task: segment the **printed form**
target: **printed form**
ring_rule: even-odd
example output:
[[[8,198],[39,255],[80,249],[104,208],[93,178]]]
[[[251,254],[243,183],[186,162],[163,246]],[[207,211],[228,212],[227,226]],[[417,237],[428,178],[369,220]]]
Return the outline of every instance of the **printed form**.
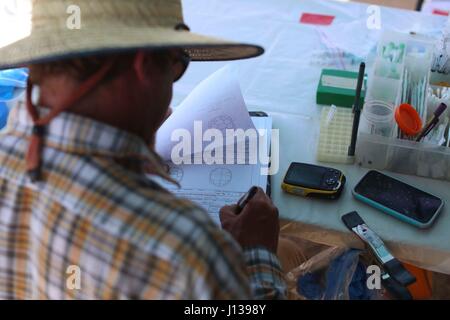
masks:
[[[265,190],[268,184],[267,167],[271,139],[272,119],[268,117],[250,116],[242,96],[238,81],[226,66],[199,84],[162,126],[158,132],[157,137],[156,150],[168,164],[171,177],[180,184],[180,188],[169,182],[158,180],[165,188],[180,197],[189,199],[206,210],[214,221],[220,226],[219,209],[225,205],[235,204],[252,186],[258,186]],[[204,130],[209,129],[217,129],[225,135],[225,129],[257,129],[257,150],[258,154],[256,163],[250,164],[248,155],[250,142],[245,140],[245,154],[246,164],[186,164],[176,165],[171,162],[171,150],[178,142],[171,139],[173,131],[181,128],[191,132],[193,147],[194,129],[194,121],[201,121]],[[223,140],[223,149],[230,147],[231,142]],[[234,146],[235,153],[239,154],[236,140]],[[260,152],[264,155],[266,161],[261,161]],[[211,142],[203,142],[203,149]],[[193,150],[192,157],[199,156]],[[225,149],[223,153],[225,161]]]

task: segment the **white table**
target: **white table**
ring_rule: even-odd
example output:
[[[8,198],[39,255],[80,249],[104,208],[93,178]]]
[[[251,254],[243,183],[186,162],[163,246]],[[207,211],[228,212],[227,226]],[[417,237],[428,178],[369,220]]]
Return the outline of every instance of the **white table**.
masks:
[[[344,171],[348,182],[341,199],[337,201],[327,201],[301,198],[283,193],[280,188],[281,181],[290,163],[294,161],[316,163],[315,156],[319,131],[320,108],[315,103],[316,90],[322,66],[317,62],[317,54],[325,52],[324,34],[337,46],[368,58],[367,62],[370,68],[371,57],[370,50],[375,46],[380,30],[367,30],[367,5],[329,1],[291,0],[183,0],[185,21],[193,31],[262,45],[267,51],[263,56],[255,59],[231,62],[238,72],[244,97],[250,110],[264,110],[274,118],[274,128],[280,129],[280,172],[273,177],[272,195],[282,218],[296,222],[292,229],[306,239],[330,245],[360,247],[362,243],[345,228],[340,219],[341,215],[356,209],[370,227],[383,238],[395,256],[406,262],[435,271],[450,274],[450,183],[411,176],[400,176],[404,180],[440,196],[448,202],[436,223],[430,230],[420,230],[394,219],[356,201],[352,198],[351,189],[368,170],[357,166],[328,164]],[[424,15],[416,12],[381,7],[381,27],[394,29],[404,32],[414,31],[436,34],[445,24],[445,17]],[[177,105],[199,82],[227,63],[215,62],[211,63],[193,63],[185,76],[175,87],[173,106]],[[321,27],[298,23],[302,12],[326,14],[337,16],[331,26]],[[357,70],[356,64],[349,68]],[[396,178],[401,175],[389,173]]]

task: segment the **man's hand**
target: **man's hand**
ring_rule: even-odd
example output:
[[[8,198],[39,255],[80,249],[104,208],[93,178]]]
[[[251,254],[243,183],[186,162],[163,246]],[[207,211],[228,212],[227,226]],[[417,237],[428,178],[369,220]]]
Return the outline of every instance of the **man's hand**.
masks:
[[[237,205],[225,206],[220,210],[220,216],[222,227],[230,233],[238,242],[243,247],[249,247],[262,246],[276,254],[278,245],[279,229],[278,210],[273,204],[270,198],[264,192],[260,187],[257,192],[251,200],[247,204],[239,214],[236,214],[237,209]]]

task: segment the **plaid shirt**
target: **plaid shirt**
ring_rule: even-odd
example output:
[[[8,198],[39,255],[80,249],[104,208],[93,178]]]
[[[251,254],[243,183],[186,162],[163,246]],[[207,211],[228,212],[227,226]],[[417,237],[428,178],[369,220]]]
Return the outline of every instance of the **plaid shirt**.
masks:
[[[144,162],[155,168],[162,168],[159,157],[151,151],[140,138],[102,123],[70,113],[62,113],[48,126],[43,158],[43,182],[32,184],[26,175],[24,156],[27,149],[31,125],[24,105],[20,104],[12,112],[6,132],[0,136],[0,298],[5,299],[218,299],[283,298],[285,293],[285,285],[277,257],[262,248],[242,250],[229,234],[218,228],[204,211],[189,201],[177,198],[162,188],[139,169]]]

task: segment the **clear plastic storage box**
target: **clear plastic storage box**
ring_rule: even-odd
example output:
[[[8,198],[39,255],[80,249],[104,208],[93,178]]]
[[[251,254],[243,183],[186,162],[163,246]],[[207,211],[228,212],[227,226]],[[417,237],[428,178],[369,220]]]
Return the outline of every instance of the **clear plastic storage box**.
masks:
[[[387,170],[399,173],[450,181],[450,148],[412,141],[391,138],[375,135],[360,133],[357,140],[356,155],[356,163],[364,167],[380,170]]]
[[[355,157],[356,163],[364,167],[381,170],[387,170],[399,173],[419,176],[450,181],[450,148],[428,143],[396,138],[397,125],[390,136],[375,134],[373,129],[369,133],[364,123],[360,123],[360,129],[358,134]],[[434,39],[427,38],[410,34],[401,34],[392,32],[382,35],[378,48],[378,56],[375,62],[373,70],[368,80],[368,91],[366,103],[376,100],[380,100],[397,107],[402,102],[402,80],[405,74],[405,68],[409,68],[412,79],[420,77],[428,77],[422,98],[427,106],[426,93],[430,84],[431,67],[434,44]],[[406,48],[391,60],[395,62],[390,65],[380,62],[383,48],[391,44],[401,49],[404,42]],[[427,118],[426,106],[421,120],[425,123]],[[361,121],[364,121],[364,109],[361,116]],[[418,55],[419,49],[423,52],[422,56]],[[408,52],[413,53],[408,58]]]

